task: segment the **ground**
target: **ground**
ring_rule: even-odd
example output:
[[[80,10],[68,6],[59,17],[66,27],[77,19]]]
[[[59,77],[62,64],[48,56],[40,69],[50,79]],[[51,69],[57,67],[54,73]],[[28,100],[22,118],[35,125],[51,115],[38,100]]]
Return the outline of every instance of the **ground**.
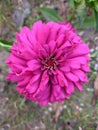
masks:
[[[24,100],[22,96],[17,93],[16,88],[16,84],[8,81],[6,81],[6,76],[9,70],[5,62],[9,54],[9,52],[2,48],[0,50],[0,130],[98,130],[98,101],[96,101],[96,104],[92,105],[92,101],[94,92],[94,86],[95,78],[97,74],[98,70],[98,58],[97,56],[94,60],[93,58],[92,61],[91,65],[93,66],[94,70],[89,75],[89,82],[86,84],[84,84],[84,91],[80,94],[76,89],[76,94],[72,95],[70,100],[64,102],[52,104],[47,105],[49,106],[43,107],[39,106],[37,103],[26,100]],[[0,23],[1,30],[0,31],[0,37],[6,39],[10,41],[14,41],[15,39],[15,32],[19,30],[23,25],[25,21],[25,25],[26,24],[30,26],[35,20],[40,19],[40,14],[38,10],[39,5],[40,6],[45,6],[52,7],[57,9],[60,15],[65,19],[66,17],[64,14],[65,10],[66,11],[64,7],[66,6],[67,8],[67,2],[61,1],[45,1],[43,0],[39,1],[37,0],[36,2],[31,0],[28,1],[24,0],[24,4],[20,2],[22,9],[27,9],[27,11],[24,15],[24,16],[19,19],[18,17],[16,23],[15,21],[15,17],[21,13],[17,11],[17,9],[18,3],[13,0],[14,1],[6,1],[7,3],[7,7],[3,0],[0,3],[0,9],[2,5],[8,8],[4,8],[6,17],[7,15],[7,22],[5,20],[1,22]],[[85,42],[88,43],[91,50],[91,54],[93,54],[93,52],[98,51],[98,44],[97,46],[98,38],[98,33],[95,34],[93,28],[89,28],[91,29],[78,30],[78,34],[82,37]],[[31,13],[34,18],[33,21],[29,14],[31,10]],[[32,7],[32,11],[31,8],[30,3],[33,3]],[[26,18],[30,19],[29,20],[24,20]],[[9,22],[8,21],[12,19],[11,23]],[[59,5],[61,5],[61,10]],[[38,14],[38,16],[35,15]],[[16,8],[16,12],[15,11]]]

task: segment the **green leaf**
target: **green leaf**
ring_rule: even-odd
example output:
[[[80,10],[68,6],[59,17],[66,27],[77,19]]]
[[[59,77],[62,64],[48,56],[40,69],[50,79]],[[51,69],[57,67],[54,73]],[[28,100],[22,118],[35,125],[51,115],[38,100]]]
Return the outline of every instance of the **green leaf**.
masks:
[[[86,17],[84,21],[80,26],[77,20],[74,24],[78,29],[85,29],[89,28],[94,27],[95,21],[94,23],[94,18],[92,17]]]
[[[74,0],[75,2],[79,3],[83,0]]]
[[[95,15],[96,27],[96,32],[98,32],[98,12],[95,10],[94,9]]]
[[[24,105],[26,100],[25,99],[21,100],[21,101],[19,105],[19,106],[21,110]]]
[[[90,57],[95,59],[97,57],[98,53],[98,51],[96,51],[90,55]]]
[[[68,0],[68,2],[69,8],[74,9],[75,9],[74,0]]]
[[[82,24],[84,20],[86,15],[85,10],[86,12],[86,7],[85,0],[81,0],[83,1],[79,1],[81,2],[77,5],[76,6],[77,17],[80,25]]]
[[[95,0],[87,0],[87,2],[93,2],[97,0]]]
[[[12,45],[13,43],[4,39],[0,39],[0,43],[1,42],[7,45]]]
[[[91,64],[90,69],[93,71],[95,71],[95,69]]]
[[[43,16],[48,20],[52,20],[56,22],[63,20],[62,19],[57,13],[54,9],[43,7],[41,7],[40,10]]]
[[[7,48],[11,48],[12,46],[12,42],[7,41],[3,39],[0,39],[0,47]]]
[[[94,3],[94,7],[97,12],[98,12],[98,1],[95,1]]]

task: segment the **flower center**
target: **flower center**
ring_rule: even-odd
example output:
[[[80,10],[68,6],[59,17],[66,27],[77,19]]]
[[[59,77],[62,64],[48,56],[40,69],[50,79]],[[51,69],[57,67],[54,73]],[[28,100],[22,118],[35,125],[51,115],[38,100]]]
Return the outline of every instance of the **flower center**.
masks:
[[[56,58],[54,58],[48,57],[50,58],[46,58],[46,60],[44,62],[44,67],[48,69],[55,69],[57,64],[56,60],[54,59]]]

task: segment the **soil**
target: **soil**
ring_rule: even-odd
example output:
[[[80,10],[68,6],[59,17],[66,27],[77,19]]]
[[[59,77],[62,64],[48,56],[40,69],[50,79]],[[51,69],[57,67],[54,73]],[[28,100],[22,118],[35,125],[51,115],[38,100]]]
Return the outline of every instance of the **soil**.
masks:
[[[90,75],[89,73],[89,83],[85,84],[84,87],[84,92],[79,94],[76,90],[76,94],[71,97],[71,99],[60,104],[56,103],[54,104],[50,104],[46,107],[42,107],[37,104],[37,103],[26,100],[24,100],[22,96],[17,93],[16,88],[16,84],[10,82],[6,80],[6,76],[9,70],[5,62],[8,56],[9,56],[9,52],[2,48],[0,48],[0,130],[98,130],[98,101],[94,107],[91,103],[92,99],[94,90],[94,81],[98,71],[98,55],[94,60],[93,58],[92,63],[94,70]],[[5,9],[7,10],[5,13],[5,17],[6,15],[8,20],[12,20],[12,25],[6,24],[6,22],[1,22],[0,26],[1,28],[0,34],[0,38],[3,38],[10,41],[15,41],[15,32],[19,30],[23,26],[25,18],[28,15],[31,8],[30,4],[33,3],[33,8],[34,8],[32,12],[30,12],[31,14],[35,12],[35,13],[32,17],[39,13],[38,8],[40,6],[45,6],[53,8],[55,8],[58,12],[64,19],[66,18],[65,13],[65,11],[67,16],[68,11],[66,11],[65,7],[68,7],[67,1],[59,0],[60,1],[52,0],[47,1],[43,0],[39,1],[37,0],[36,2],[32,0],[27,1],[25,0],[23,6],[23,8],[21,4],[21,0],[19,0],[20,4],[13,0],[12,1],[12,3],[9,2],[9,7]],[[83,39],[86,43],[88,43],[91,50],[91,54],[92,54],[96,51],[98,51],[98,33],[95,34],[93,28],[90,29],[80,30],[79,29],[78,33]],[[17,6],[21,6],[24,10],[27,9],[29,10],[25,17],[24,18],[23,16],[21,20],[19,19],[15,24],[13,17],[14,12],[15,14],[15,9],[17,9]],[[0,8],[3,3],[1,0],[0,4]],[[29,20],[31,20],[31,17],[29,17]],[[21,24],[18,22],[21,21]]]

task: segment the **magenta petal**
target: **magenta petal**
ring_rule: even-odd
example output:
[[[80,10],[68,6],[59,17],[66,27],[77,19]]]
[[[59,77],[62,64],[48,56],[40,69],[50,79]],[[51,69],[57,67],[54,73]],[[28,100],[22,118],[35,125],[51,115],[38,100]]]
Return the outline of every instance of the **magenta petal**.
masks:
[[[30,43],[32,46],[30,47],[35,49],[37,41],[35,34],[36,33],[34,33],[31,31],[30,31],[27,36]],[[33,34],[33,38],[32,36]]]
[[[23,67],[26,66],[26,61],[24,59],[20,58],[19,58],[13,54],[11,55],[10,56],[6,61],[6,64],[10,65],[11,64],[17,64],[23,66]]]
[[[17,42],[20,42],[20,45],[22,43],[26,43],[24,44],[22,45],[25,46],[27,45],[27,47],[30,47],[31,45],[26,35],[27,34],[17,34]]]
[[[27,64],[29,68],[33,71],[34,71],[41,68],[41,67],[40,63],[36,60],[32,60],[27,63]]]
[[[68,79],[74,82],[80,81],[79,80],[79,78],[74,74],[70,72],[69,72],[65,74]]]
[[[87,44],[79,44],[73,51],[70,56],[71,57],[79,56],[84,55],[89,53],[90,51]]]
[[[53,90],[53,94],[56,98],[59,94],[60,96],[60,93],[61,89],[59,85],[53,85],[53,89],[52,92]]]
[[[31,79],[31,76],[28,76],[24,81],[24,77],[21,81],[22,82],[19,82],[17,86],[20,87],[22,87],[27,86]]]
[[[40,90],[44,90],[49,82],[49,77],[47,71],[44,71],[42,75],[39,87]]]
[[[34,82],[33,84],[32,80],[30,84],[29,82],[28,85],[26,87],[26,91],[30,93],[30,94],[35,93],[38,88],[39,82]]]
[[[91,71],[88,65],[83,65],[81,66],[83,71],[87,72],[91,72]]]
[[[75,84],[79,91],[83,91],[83,88],[80,82],[75,82]]]
[[[14,72],[10,72],[7,76],[6,79],[9,80],[16,82],[18,82],[22,79],[24,78],[21,76],[17,76]]]
[[[63,34],[61,34],[57,39],[56,43],[57,41],[57,47],[59,48],[63,43],[65,35]]]
[[[63,87],[64,86],[68,86],[68,83],[65,76],[64,76],[63,72],[57,71],[58,76],[57,74],[59,85]]]
[[[37,90],[33,96],[34,100],[38,101],[41,105],[46,105],[47,103],[48,100],[49,102],[50,94],[50,87],[51,86],[47,85],[44,90],[37,89]],[[43,95],[44,95],[44,96],[43,97]]]
[[[50,53],[53,53],[55,50],[57,46],[55,41],[50,41],[49,44]]]
[[[45,23],[44,24],[41,20],[34,23],[32,28],[30,30],[27,26],[23,27],[19,33],[16,33],[16,41],[12,46],[10,55],[6,62],[6,63],[10,69],[10,71],[8,74],[7,79],[12,81],[17,82],[17,88],[18,92],[24,96],[27,99],[38,102],[40,105],[44,106],[48,104],[49,102],[52,103],[57,101],[59,102],[64,100],[69,99],[74,92],[75,90],[75,86],[80,91],[82,91],[82,83],[87,82],[88,80],[87,76],[86,76],[89,71],[90,73],[89,63],[91,59],[90,59],[89,55],[88,55],[90,51],[87,44],[84,44],[80,36],[78,36],[76,31],[72,25],[68,22],[57,22],[57,23],[52,21]]]
[[[65,65],[60,67],[60,70],[64,72],[70,72],[70,66],[66,66],[69,64],[66,65],[65,63]]]
[[[22,87],[20,87],[16,86],[17,91],[21,94],[24,94],[24,90],[25,90],[24,86]]]
[[[37,89],[39,85],[40,74],[38,75],[34,75],[31,79],[26,87],[26,90],[30,93],[34,93]]]
[[[73,72],[81,81],[86,82],[88,81],[88,79],[84,72],[80,70],[73,70]]]
[[[66,93],[64,88],[59,89],[57,87],[59,87],[59,86],[54,86],[55,87],[59,90],[53,89],[50,99],[50,102],[54,102],[56,100],[56,101],[61,101],[65,99],[69,99],[70,98],[70,95]],[[55,90],[55,91],[54,91]],[[55,92],[56,91],[56,92]],[[60,91],[60,92],[59,92]]]
[[[42,106],[46,106],[48,104],[49,100],[50,99],[45,99],[47,100],[39,101],[40,106],[41,105]]]
[[[68,94],[72,94],[74,91],[74,86],[73,82],[70,82],[69,80],[68,85],[69,86],[65,87],[65,89],[67,93]]]
[[[76,32],[76,31],[75,27],[71,24],[69,23],[71,22],[65,21],[63,22],[59,22],[59,24],[65,25],[67,29],[71,30],[72,31]]]
[[[56,40],[57,34],[60,28],[59,24],[56,23],[56,24],[53,22],[48,22],[48,24],[47,24],[50,28],[50,34],[48,38],[48,42],[52,40]]]

